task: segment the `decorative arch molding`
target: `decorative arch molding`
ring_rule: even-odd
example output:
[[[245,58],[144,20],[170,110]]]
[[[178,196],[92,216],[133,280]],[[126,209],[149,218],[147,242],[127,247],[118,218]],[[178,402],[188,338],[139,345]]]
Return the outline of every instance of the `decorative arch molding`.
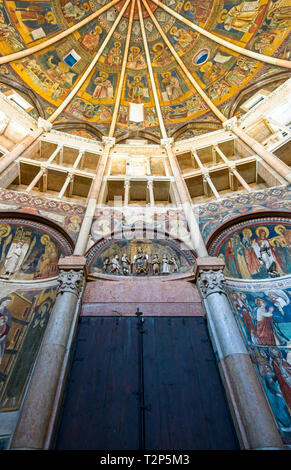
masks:
[[[266,78],[258,80],[242,89],[237,93],[229,107],[228,114],[229,119],[233,117],[237,111],[240,105],[241,105],[248,99],[249,99],[263,87],[271,84],[278,83],[288,80],[291,76],[290,72],[282,71],[284,72],[279,72],[271,75]]]
[[[44,222],[37,217],[29,216],[22,213],[20,217],[10,213],[5,215],[2,213],[0,217],[0,278],[5,280],[14,281],[31,281],[56,277],[58,270],[58,262],[61,257],[70,256],[73,250],[73,246],[72,242],[64,231],[57,228],[52,223]]]
[[[96,127],[90,123],[79,121],[68,121],[66,122],[58,122],[53,124],[53,129],[65,132],[70,130],[72,131],[83,130],[89,133],[92,137],[96,138],[100,141],[102,141],[103,133]]]
[[[0,83],[2,83],[9,86],[13,89],[22,93],[31,103],[34,107],[38,115],[44,119],[46,119],[46,114],[42,104],[38,96],[32,89],[25,86],[17,81],[11,79],[11,78],[1,75],[0,78]]]
[[[230,223],[230,221],[219,229],[208,245],[208,250],[210,255],[222,258],[225,262],[225,275],[232,278],[256,280],[260,279],[277,278],[286,275],[291,272],[291,215],[280,213],[262,213],[260,214],[252,214],[252,217],[240,217]]]
[[[269,217],[274,218],[283,218],[291,221],[291,211],[280,211],[276,210],[272,211],[268,210],[264,211],[262,210],[255,210],[243,215],[238,215],[230,218],[225,222],[217,227],[207,238],[205,242],[208,252],[212,252],[212,251],[217,239],[220,237],[221,233],[237,224],[245,222],[249,220],[258,219],[258,220]]]
[[[180,240],[174,239],[168,234],[162,233],[152,230],[142,230],[138,233],[132,233],[132,238],[128,237],[124,238],[122,232],[115,233],[113,238],[109,237],[103,238],[96,242],[88,251],[86,255],[89,274],[94,277],[102,277],[114,279],[124,279],[132,276],[145,278],[152,277],[156,277],[160,279],[164,277],[183,277],[193,273],[193,269],[196,263],[196,255],[193,250]]]
[[[175,130],[171,135],[175,141],[182,137],[182,136],[190,130],[196,131],[195,130],[199,131],[204,130],[205,132],[214,131],[221,129],[221,124],[219,121],[215,121],[211,122],[211,121],[206,122],[202,121],[194,121],[196,122],[191,122],[184,125]]]
[[[141,140],[145,139],[155,144],[160,144],[160,138],[148,132],[140,131],[136,131],[138,132],[128,132],[117,137],[116,138],[116,142],[117,144],[124,143],[126,140],[131,139],[141,139]]]

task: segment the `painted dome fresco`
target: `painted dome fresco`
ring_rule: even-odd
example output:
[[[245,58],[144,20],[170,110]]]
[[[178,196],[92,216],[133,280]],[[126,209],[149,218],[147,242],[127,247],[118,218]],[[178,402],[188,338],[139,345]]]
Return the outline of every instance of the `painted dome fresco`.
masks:
[[[289,0],[163,0],[56,0],[48,1],[0,0],[0,54],[4,56],[30,50],[19,58],[0,65],[0,81],[3,94],[13,87],[33,104],[29,111],[33,117],[50,118],[79,83],[79,89],[54,122],[56,128],[74,123],[85,123],[94,138],[110,135],[111,122],[115,118],[114,134],[120,141],[127,136],[145,134],[151,141],[159,141],[161,137],[159,118],[160,112],[169,137],[181,134],[184,138],[221,127],[221,120],[197,90],[199,88],[226,119],[244,113],[241,104],[261,88],[272,90],[291,75],[289,69],[257,60],[259,54],[288,61],[290,52],[290,28],[291,8]],[[238,47],[252,52],[246,56],[234,49]],[[114,105],[119,94],[118,110]]]

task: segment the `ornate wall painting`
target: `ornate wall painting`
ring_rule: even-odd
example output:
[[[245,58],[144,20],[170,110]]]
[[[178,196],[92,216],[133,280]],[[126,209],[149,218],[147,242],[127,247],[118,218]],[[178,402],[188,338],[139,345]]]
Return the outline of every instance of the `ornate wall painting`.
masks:
[[[198,37],[198,33],[194,31],[190,28],[183,26],[179,23],[172,26],[168,33],[168,36],[171,42],[174,46],[176,51],[184,53],[188,51],[192,48]]]
[[[123,98],[124,102],[143,103],[147,103],[151,102],[151,96],[149,84],[148,76],[141,73],[138,73],[133,75],[127,74],[125,79],[126,81],[125,89]]]
[[[219,256],[225,260],[225,275],[233,278],[256,279],[274,278],[286,275],[291,272],[291,220],[280,218],[253,219],[237,224],[226,230],[216,239],[209,252],[215,256]]]
[[[161,97],[163,102],[182,101],[182,97],[189,91],[189,89],[184,80],[183,75],[181,75],[181,72],[176,69],[172,69],[171,71],[164,72],[157,75],[159,81],[161,93]]]
[[[13,411],[19,409],[26,385],[36,358],[47,323],[52,309],[56,294],[56,287],[53,286],[45,288],[34,288],[31,286],[29,290],[17,289],[10,285],[10,289],[7,290],[7,284],[1,282],[0,287],[0,331],[0,411]]]
[[[38,197],[23,193],[18,193],[4,189],[0,189],[0,212],[16,211],[43,217],[56,223],[62,227],[69,235],[74,240],[76,240],[85,211],[84,206],[59,201],[49,200],[45,198]]]
[[[247,194],[242,194],[225,199],[221,202],[212,202],[200,205],[194,209],[196,215],[199,221],[200,228],[203,238],[207,243],[214,234],[216,230],[226,222],[236,217],[254,213],[270,211],[278,211],[291,212],[291,187],[286,187],[284,188],[274,188]]]
[[[210,18],[215,3],[220,3],[213,0],[191,0],[193,1],[185,0],[181,14],[195,23],[201,26]]]
[[[274,414],[280,432],[286,445],[291,443],[291,278],[289,276],[280,280],[252,281],[248,282],[236,281],[227,281],[226,286],[229,299],[232,305],[235,316],[240,328],[267,397]]]
[[[109,42],[109,44],[105,49],[100,59],[100,62],[105,66],[110,67],[113,71],[119,69],[122,63],[123,53],[123,45],[122,41],[116,40],[112,40],[114,41]]]
[[[138,46],[131,43],[129,47],[128,57],[127,62],[127,68],[131,70],[142,70],[147,69],[147,65],[144,48],[143,46],[139,45]]]
[[[114,92],[116,85],[117,78],[116,74],[112,74],[101,70],[97,70],[93,75],[86,90],[86,94],[84,94],[84,98],[97,100],[101,100],[101,102],[105,104],[107,103],[111,103],[114,98]]]
[[[10,21],[7,10],[2,2],[0,10],[0,50],[2,55],[5,55],[22,50],[24,47],[21,38],[15,29],[10,23]]]
[[[103,240],[92,247],[89,251],[87,256],[89,271],[92,274],[103,274],[117,276],[166,276],[164,275],[187,273],[191,271],[195,262],[194,254],[189,250],[181,250],[178,243],[168,239],[161,239],[155,238],[151,239],[141,238],[134,238],[131,240]]]
[[[103,29],[100,25],[94,22],[79,29],[78,34],[78,39],[79,43],[83,50],[94,56],[101,44],[104,39],[105,33]]]
[[[250,35],[254,34],[259,27],[264,18],[268,4],[268,0],[240,1],[242,0],[237,1],[225,1],[220,12],[217,23],[214,29],[214,31],[230,38],[238,40],[245,41],[248,36],[247,33]]]
[[[51,7],[51,2],[47,1],[30,2],[26,1],[6,1],[5,3],[11,22],[17,29],[17,30],[26,45],[38,39],[54,34],[60,30],[56,17]]]
[[[25,220],[8,218],[6,219],[0,219],[0,250],[1,254],[0,263],[0,278],[10,280],[28,280],[48,278],[57,276],[57,267],[59,258],[67,255],[71,253],[72,249],[68,241],[61,235],[53,229],[39,223]]]

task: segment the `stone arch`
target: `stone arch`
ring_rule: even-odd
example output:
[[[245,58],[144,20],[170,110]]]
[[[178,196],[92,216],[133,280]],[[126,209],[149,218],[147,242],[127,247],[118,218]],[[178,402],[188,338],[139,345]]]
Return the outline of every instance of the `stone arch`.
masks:
[[[276,278],[287,275],[291,272],[291,220],[290,213],[276,212],[263,212],[234,218],[221,226],[214,232],[208,241],[208,250],[210,255],[219,257],[223,259],[225,263],[225,268],[224,272],[227,277],[242,279],[256,280],[261,279]]]
[[[43,218],[23,213],[17,214],[10,212],[0,214],[0,278],[4,280],[23,281],[31,281],[56,277],[58,272],[58,264],[59,258],[70,255],[73,250],[73,242],[65,231],[54,223]]]
[[[133,231],[137,236],[127,237],[125,238],[122,231],[113,233],[96,241],[89,249],[86,254],[89,274],[94,277],[116,278],[120,278],[124,279],[129,276],[142,277],[183,277],[192,275],[194,267],[196,263],[196,255],[194,251],[182,241],[174,238],[168,233],[163,233],[156,230],[150,230],[142,229],[139,231]],[[139,247],[146,256],[145,263],[138,268],[135,261],[135,257]],[[128,263],[122,260],[123,254],[126,254]],[[117,255],[119,260],[112,260]],[[127,263],[127,271],[125,268]]]

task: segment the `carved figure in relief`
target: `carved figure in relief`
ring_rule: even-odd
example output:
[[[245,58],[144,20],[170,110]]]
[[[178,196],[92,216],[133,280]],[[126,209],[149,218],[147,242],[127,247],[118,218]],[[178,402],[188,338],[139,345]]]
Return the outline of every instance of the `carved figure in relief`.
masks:
[[[110,261],[109,257],[107,257],[104,259],[103,266],[103,272],[107,273],[108,272],[110,271]]]
[[[172,256],[169,261],[169,263],[171,266],[171,271],[174,272],[178,272],[179,268],[178,267],[177,261],[176,261],[175,257]]]
[[[111,272],[114,273],[120,273],[120,272],[119,256],[115,255],[112,260],[111,263]]]
[[[170,271],[170,265],[169,260],[166,254],[164,254],[162,260],[162,273],[166,273],[166,274],[170,273],[171,269]]]
[[[136,273],[147,273],[148,271],[148,256],[147,254],[143,252],[142,248],[138,248],[137,253],[138,254],[134,255],[134,261],[135,269]]]
[[[160,273],[160,263],[161,265],[159,258],[157,254],[156,253],[153,257],[152,262],[152,268],[153,272],[155,275]]]
[[[130,272],[130,263],[129,261],[126,253],[125,252],[122,256],[121,260],[122,268],[122,272],[124,275],[128,275]]]

